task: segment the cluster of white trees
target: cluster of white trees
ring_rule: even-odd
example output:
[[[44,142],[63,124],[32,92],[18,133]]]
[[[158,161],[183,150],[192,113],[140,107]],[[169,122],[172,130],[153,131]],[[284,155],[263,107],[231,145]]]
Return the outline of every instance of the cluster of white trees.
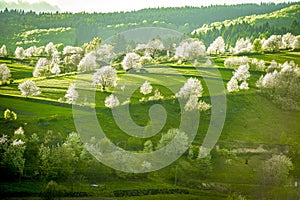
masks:
[[[237,56],[233,56],[235,57],[230,57],[225,60],[224,62],[224,66],[227,67],[235,67],[233,68],[240,66],[240,65],[244,65],[248,63],[249,62],[249,58],[247,56],[243,56],[239,57]]]
[[[194,39],[188,38],[190,39],[183,40],[175,50],[175,58],[189,60],[194,60],[202,56],[205,56],[206,54],[206,49],[205,45],[201,41]]]
[[[275,103],[279,105],[282,109],[287,110],[295,110],[299,109],[300,84],[300,68],[293,62],[286,62],[280,66],[274,61],[271,69],[268,68],[266,74],[261,76],[259,80],[257,81],[256,86],[261,89],[261,92],[269,97]]]
[[[300,49],[300,35],[296,36],[290,33],[287,33],[283,35],[272,35],[268,38],[264,39],[266,38],[261,39],[257,38],[252,42],[249,38],[241,38],[237,40],[235,46],[233,47],[229,47],[228,50],[231,53],[235,55],[248,53],[253,52],[273,52],[286,49],[297,50],[295,49]],[[221,54],[225,52],[226,50],[226,45],[224,42],[223,37],[219,36],[211,43],[207,50],[208,55],[209,54]]]
[[[234,54],[238,54],[247,53],[251,52],[253,48],[253,44],[251,42],[249,38],[243,39],[245,38],[242,38],[237,40],[234,48],[229,49],[230,52]]]
[[[249,78],[250,77],[249,66],[248,64],[243,64],[245,65],[240,65],[238,69],[233,72],[233,75],[229,82],[227,84],[227,88],[228,92],[236,92],[240,90],[245,90],[249,89],[249,87],[247,81]]]
[[[196,110],[204,111],[210,108],[210,105],[199,99],[200,98],[202,97],[203,89],[201,82],[198,79],[194,78],[189,78],[187,81],[179,91],[175,95],[176,98],[181,98],[187,101],[184,108],[186,112],[187,111],[191,111]]]

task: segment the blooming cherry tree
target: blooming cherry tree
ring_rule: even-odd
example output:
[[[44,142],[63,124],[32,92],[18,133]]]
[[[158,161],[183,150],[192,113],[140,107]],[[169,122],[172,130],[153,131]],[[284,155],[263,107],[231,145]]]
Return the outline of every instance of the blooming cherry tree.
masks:
[[[152,87],[150,82],[149,81],[145,81],[141,87],[140,88],[140,92],[145,95],[146,95],[152,92]]]
[[[204,44],[200,41],[199,41],[192,39],[187,39],[180,43],[180,44],[175,50],[175,55],[177,58],[181,58],[189,60],[193,60],[198,58],[198,57],[206,55],[206,48]]]
[[[194,96],[198,97],[196,98],[202,97],[203,88],[201,83],[198,79],[194,78],[189,78],[188,80],[180,90],[180,91],[175,94],[176,97],[179,98],[184,98],[186,99],[193,95]]]
[[[225,44],[224,39],[220,36],[216,38],[210,45],[207,50],[207,53],[212,54],[221,54],[225,52]]]
[[[109,66],[106,66],[102,67],[94,73],[93,78],[93,85],[96,86],[100,86],[101,88],[101,89],[105,90],[106,88],[115,87],[117,84],[116,79],[117,81],[117,72],[113,67]]]
[[[105,106],[109,108],[113,108],[118,106],[120,103],[117,97],[112,94],[110,96],[106,97],[105,102]]]
[[[57,75],[61,73],[61,71],[59,65],[55,63],[52,68],[51,71],[51,73]]]
[[[262,46],[264,51],[269,51],[274,52],[279,50],[282,45],[282,36],[280,35],[273,35],[268,38],[268,39],[263,42],[263,46]]]
[[[7,52],[6,45],[2,45],[2,47],[0,49],[0,56],[5,57],[7,56]]]
[[[30,80],[28,80],[24,82],[20,84],[19,84],[18,88],[21,92],[21,95],[26,97],[27,98],[29,96],[36,96],[40,94],[41,94],[40,88],[36,86],[34,81]]]
[[[96,57],[96,53],[93,51],[85,55],[81,61],[79,63],[78,67],[78,71],[82,72],[89,71],[94,71],[97,67]]]
[[[231,53],[235,54],[248,53],[252,51],[253,49],[253,45],[250,40],[249,38],[243,39],[245,38],[242,38],[238,40],[237,39],[236,44],[232,51],[234,51]]]
[[[2,83],[8,81],[11,76],[10,69],[5,65],[7,64],[0,64],[0,79]]]
[[[72,83],[69,87],[64,97],[66,98],[66,102],[70,104],[71,104],[75,103],[77,99],[79,96],[78,92],[76,91],[76,87],[75,83]]]
[[[18,60],[19,59],[23,60],[25,57],[25,52],[23,48],[21,47],[17,47],[15,51],[15,56]]]
[[[141,65],[140,58],[141,58],[138,54],[134,53],[130,52],[132,53],[127,53],[123,60],[121,64],[122,64],[123,69],[127,71],[131,69],[135,70],[136,71],[141,69],[142,67],[142,63]]]

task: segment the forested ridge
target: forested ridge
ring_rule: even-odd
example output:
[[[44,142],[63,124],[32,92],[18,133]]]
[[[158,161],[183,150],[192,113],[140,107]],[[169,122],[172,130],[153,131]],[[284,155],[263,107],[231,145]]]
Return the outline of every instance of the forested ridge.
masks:
[[[298,4],[276,11],[269,13],[258,15],[253,15],[240,17],[232,20],[227,20],[220,22],[216,22],[209,24],[204,24],[202,27],[192,31],[192,36],[201,39],[207,45],[211,43],[217,36],[222,36],[228,45],[234,45],[236,41],[240,38],[245,38],[247,37],[253,40],[256,38],[266,38],[272,35],[282,35],[289,32],[295,35],[300,35],[300,5]]]
[[[79,13],[45,13],[25,12],[21,10],[12,10],[6,9],[0,12],[0,40],[2,44],[6,44],[12,50],[17,46],[45,45],[50,41],[57,43],[63,43],[66,45],[80,45],[96,36],[105,39],[120,32],[131,29],[141,27],[157,26],[174,29],[184,33],[188,33],[204,24],[209,24],[213,22],[233,19],[242,16],[246,16],[256,14],[262,14],[272,12],[292,5],[292,3],[275,4],[255,4],[223,5],[204,7],[159,8],[144,9],[139,11],[107,13],[87,13],[83,12]],[[46,36],[39,40],[33,41],[25,37],[23,33],[30,30],[34,30],[39,33],[33,37]],[[59,27],[72,28],[62,34],[60,30],[55,30],[50,33],[45,33],[45,30],[50,29],[61,28]],[[45,29],[43,34],[38,30]]]

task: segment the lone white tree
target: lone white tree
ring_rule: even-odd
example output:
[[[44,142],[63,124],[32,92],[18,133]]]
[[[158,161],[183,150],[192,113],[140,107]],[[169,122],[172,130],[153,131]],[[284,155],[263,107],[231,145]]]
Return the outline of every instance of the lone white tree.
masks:
[[[201,83],[198,79],[194,78],[189,78],[188,80],[180,90],[179,92],[174,95],[178,98],[184,98],[186,99],[193,95],[194,96],[198,97],[196,98],[202,97],[203,88]]]
[[[89,53],[85,55],[81,61],[79,63],[78,67],[78,71],[82,72],[89,71],[93,71],[95,70],[97,66],[96,57],[96,53],[92,51],[92,52]]]
[[[191,60],[196,59],[201,56],[204,56],[206,53],[206,48],[204,44],[200,41],[199,41],[192,39],[189,39],[182,41],[178,47],[176,48],[175,55],[176,57]]]
[[[57,75],[61,73],[61,71],[59,65],[56,63],[55,63],[52,68],[51,71],[51,73]]]
[[[10,69],[5,65],[7,64],[1,64],[0,67],[0,79],[2,83],[6,82],[11,76]]]
[[[2,45],[2,47],[0,49],[0,56],[5,57],[7,56],[7,52],[6,45]]]
[[[146,95],[152,92],[152,87],[150,82],[149,81],[145,81],[141,87],[140,88],[140,92],[145,95]]]
[[[21,47],[17,47],[15,51],[15,56],[17,59],[21,59],[21,60],[25,58],[25,52],[23,48]]]
[[[210,45],[207,50],[207,53],[212,54],[221,54],[225,52],[225,44],[224,39],[220,36],[216,38]]]
[[[20,84],[19,84],[18,88],[21,92],[22,93],[21,95],[26,97],[27,98],[29,96],[36,96],[40,94],[41,94],[40,88],[36,86],[34,81],[30,80],[28,80],[24,82]]]
[[[115,87],[117,84],[116,79],[117,81],[117,73],[116,71],[113,67],[109,66],[105,66],[103,67],[102,67],[94,73],[93,78],[93,85],[101,87],[101,90],[105,90],[106,88]]]
[[[130,52],[132,53],[127,53],[123,60],[121,64],[122,64],[123,69],[127,71],[132,69],[136,71],[137,71],[142,68],[142,63],[141,65],[140,58],[141,58],[138,54],[134,53]]]
[[[113,108],[118,106],[120,103],[117,97],[112,94],[110,96],[106,97],[105,102],[105,106],[109,108]]]
[[[71,104],[75,103],[78,97],[79,96],[77,90],[76,92],[76,87],[75,83],[74,83],[70,85],[65,95],[66,101],[67,103]]]

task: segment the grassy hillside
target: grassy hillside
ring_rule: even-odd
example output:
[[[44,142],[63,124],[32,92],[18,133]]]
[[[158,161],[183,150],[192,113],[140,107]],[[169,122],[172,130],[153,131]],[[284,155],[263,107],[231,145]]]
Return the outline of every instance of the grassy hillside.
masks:
[[[250,68],[251,77],[249,81],[250,90],[227,95],[227,108],[225,125],[218,143],[221,151],[213,150],[211,164],[207,165],[201,162],[192,161],[184,156],[171,165],[158,171],[140,175],[125,174],[111,169],[94,161],[91,167],[84,168],[85,179],[81,180],[75,178],[74,180],[58,179],[59,185],[69,191],[82,192],[94,196],[116,196],[123,190],[127,192],[162,188],[171,189],[182,189],[189,194],[160,194],[148,196],[128,197],[120,197],[120,199],[224,199],[236,192],[241,193],[249,199],[257,199],[263,195],[274,195],[273,190],[262,188],[260,182],[259,171],[263,162],[274,154],[285,152],[286,147],[292,148],[292,141],[300,142],[300,112],[296,111],[283,112],[269,100],[258,93],[255,83],[263,72]],[[68,87],[76,78],[76,74],[70,74],[33,79],[31,73],[33,69],[26,60],[21,62],[12,58],[0,59],[0,63],[5,63],[10,67],[14,81],[11,85],[0,85],[0,107],[2,112],[8,108],[16,112],[19,118],[15,121],[6,121],[0,117],[0,126],[1,134],[11,135],[18,127],[23,126],[26,136],[36,133],[41,139],[49,137],[51,129],[57,141],[63,140],[75,130],[72,114],[72,109],[69,104],[59,103],[56,99],[63,97]],[[186,77],[196,77],[205,85],[204,78],[212,78],[209,67],[199,67],[195,69],[190,63],[179,65],[171,62],[162,64],[147,65],[148,74],[128,74],[130,78],[127,87],[141,80],[147,79],[165,95],[170,95],[170,92],[160,85],[167,80],[164,75],[167,66],[176,70],[175,74],[167,74],[169,81],[182,86],[183,82],[177,81],[176,74],[183,74]],[[97,92],[97,116],[100,124],[109,138],[121,147],[128,149],[141,150],[145,140],[131,140],[129,136],[119,130],[109,109],[105,108],[103,101],[109,92]],[[1,182],[0,187],[8,196],[12,192],[16,194],[38,195],[41,190],[46,187],[47,181],[26,179],[32,167],[38,167],[31,163],[25,162],[25,180],[15,183]],[[132,95],[131,114],[134,121],[142,126],[148,121],[148,109],[153,103],[141,103],[137,100],[142,97],[138,91]],[[158,102],[168,111],[168,120],[163,130],[178,126],[180,114],[176,103],[167,99]],[[41,89],[43,93],[37,97],[23,98],[17,88],[19,83],[30,79],[34,80]],[[268,62],[275,58],[280,63],[300,56],[299,52],[286,52],[274,54],[250,55],[254,58],[264,59]],[[210,111],[201,113],[200,126],[193,144],[197,146],[201,145],[211,117]],[[224,67],[223,62],[228,56],[212,58],[222,76],[225,86],[231,77],[233,69]],[[299,197],[299,193],[292,187],[278,189],[278,196]],[[292,159],[295,167],[292,176],[297,177],[300,170],[300,162],[297,157]],[[90,182],[106,186],[103,188],[93,188],[89,186]],[[152,138],[154,144],[159,140],[161,133]],[[209,100],[207,88],[205,86],[204,99]],[[123,70],[118,70],[118,75],[120,79],[124,74]],[[176,178],[176,186],[173,185]],[[295,60],[298,64],[300,60]],[[212,171],[208,170],[212,166]]]
[[[27,12],[16,10],[5,10],[0,12],[0,44],[6,44],[12,55],[16,47],[20,41],[33,41],[22,36],[31,30],[40,30],[41,34],[43,40],[32,43],[23,43],[22,46],[27,47],[31,45],[43,45],[47,41],[62,43],[66,45],[81,45],[86,42],[97,36],[103,39],[107,38],[124,31],[141,27],[163,27],[173,29],[183,33],[188,33],[205,23],[211,23],[217,21],[229,20],[237,17],[255,14],[263,14],[275,11],[289,6],[293,4],[285,3],[281,4],[251,4],[231,5],[229,6],[223,5],[204,7],[161,8],[146,9],[132,12],[108,13],[55,13],[41,13]],[[57,32],[57,34],[48,34],[41,30],[45,30],[61,28],[68,28],[69,26],[72,30],[70,38],[66,38],[64,32]]]
[[[273,34],[283,34],[287,32],[290,32],[296,35],[300,34],[299,22],[300,14],[300,5],[298,4],[276,11],[269,13],[257,15],[257,14],[246,16],[240,17],[232,20],[228,20],[216,22],[209,24],[204,24],[201,28],[195,29],[192,33],[195,37],[199,37],[209,44],[215,37],[219,36],[223,36],[223,37],[227,43],[232,45],[236,40],[242,37],[248,37],[252,39],[260,37],[268,37]]]

